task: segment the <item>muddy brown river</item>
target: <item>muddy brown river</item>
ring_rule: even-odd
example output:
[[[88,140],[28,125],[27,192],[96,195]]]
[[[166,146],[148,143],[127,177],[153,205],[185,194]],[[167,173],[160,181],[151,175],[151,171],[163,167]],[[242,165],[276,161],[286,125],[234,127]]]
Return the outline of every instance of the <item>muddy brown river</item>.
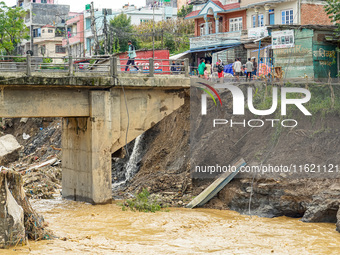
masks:
[[[340,233],[335,232],[335,224],[323,223],[304,223],[296,219],[281,217],[272,219],[246,216],[233,211],[206,209],[196,209],[170,208],[170,212],[145,213],[122,211],[120,206],[116,204],[94,206],[83,203],[58,199],[56,200],[37,200],[32,202],[35,209],[44,216],[50,228],[59,239],[35,242],[31,241],[28,246],[19,246],[14,249],[0,251],[0,254],[208,254],[340,254]]]

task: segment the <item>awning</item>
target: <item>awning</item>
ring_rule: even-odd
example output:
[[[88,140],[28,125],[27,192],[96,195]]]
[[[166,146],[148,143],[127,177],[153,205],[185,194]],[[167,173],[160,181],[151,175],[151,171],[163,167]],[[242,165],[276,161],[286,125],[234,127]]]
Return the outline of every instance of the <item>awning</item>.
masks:
[[[240,45],[242,43],[236,43],[238,44],[226,45],[218,46],[207,48],[203,48],[190,50],[190,53],[199,52],[213,51],[226,49],[235,47]]]
[[[182,58],[186,55],[191,53],[189,49],[188,51],[185,51],[185,52],[174,55],[169,58],[171,60],[177,60]]]
[[[267,46],[260,49],[261,50],[262,50],[272,46],[273,45],[269,45]],[[250,52],[258,52],[260,50],[258,49],[254,50]]]
[[[254,42],[262,41],[263,40],[269,38],[271,38],[271,36],[267,36],[265,37],[264,37],[254,40]]]

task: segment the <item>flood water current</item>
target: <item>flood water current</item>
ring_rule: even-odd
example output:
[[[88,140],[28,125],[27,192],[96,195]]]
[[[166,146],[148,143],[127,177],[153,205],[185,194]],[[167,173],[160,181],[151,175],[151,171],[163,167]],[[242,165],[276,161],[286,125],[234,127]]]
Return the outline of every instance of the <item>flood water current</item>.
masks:
[[[335,231],[335,224],[325,223],[304,223],[296,219],[285,217],[271,218],[262,218],[254,216],[241,215],[237,212],[224,210],[171,208],[169,212],[146,213],[123,211],[117,203],[93,206],[85,203],[56,199],[54,200],[32,200],[32,206],[43,216],[58,239],[34,242],[30,241],[28,246],[18,246],[14,249],[0,250],[0,254],[300,254],[340,254],[340,233]]]

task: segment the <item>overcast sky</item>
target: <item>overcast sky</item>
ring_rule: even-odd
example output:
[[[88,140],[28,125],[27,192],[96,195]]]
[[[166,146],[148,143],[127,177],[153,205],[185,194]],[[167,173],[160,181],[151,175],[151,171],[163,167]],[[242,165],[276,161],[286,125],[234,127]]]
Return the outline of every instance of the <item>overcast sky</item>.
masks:
[[[145,0],[93,0],[95,8],[104,8],[119,9],[124,5],[130,3],[128,4],[133,4],[139,7],[144,6],[146,2]],[[85,5],[91,3],[91,0],[55,0],[55,3],[62,4],[70,5],[71,11],[81,11],[85,9]],[[5,2],[7,6],[12,6],[16,4],[16,0],[0,0]]]

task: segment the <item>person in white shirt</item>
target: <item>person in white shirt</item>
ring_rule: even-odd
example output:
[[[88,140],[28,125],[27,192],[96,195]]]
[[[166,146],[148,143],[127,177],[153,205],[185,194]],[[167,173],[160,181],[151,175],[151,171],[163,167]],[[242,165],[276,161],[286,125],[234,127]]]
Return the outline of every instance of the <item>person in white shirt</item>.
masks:
[[[248,60],[246,63],[246,70],[247,72],[246,77],[246,82],[249,76],[249,81],[251,81],[253,68],[254,68],[253,63],[249,57]]]
[[[234,64],[234,73],[235,71],[234,75],[237,77],[237,81],[239,81],[239,77],[241,73],[242,63],[240,62],[240,58],[237,58]]]

